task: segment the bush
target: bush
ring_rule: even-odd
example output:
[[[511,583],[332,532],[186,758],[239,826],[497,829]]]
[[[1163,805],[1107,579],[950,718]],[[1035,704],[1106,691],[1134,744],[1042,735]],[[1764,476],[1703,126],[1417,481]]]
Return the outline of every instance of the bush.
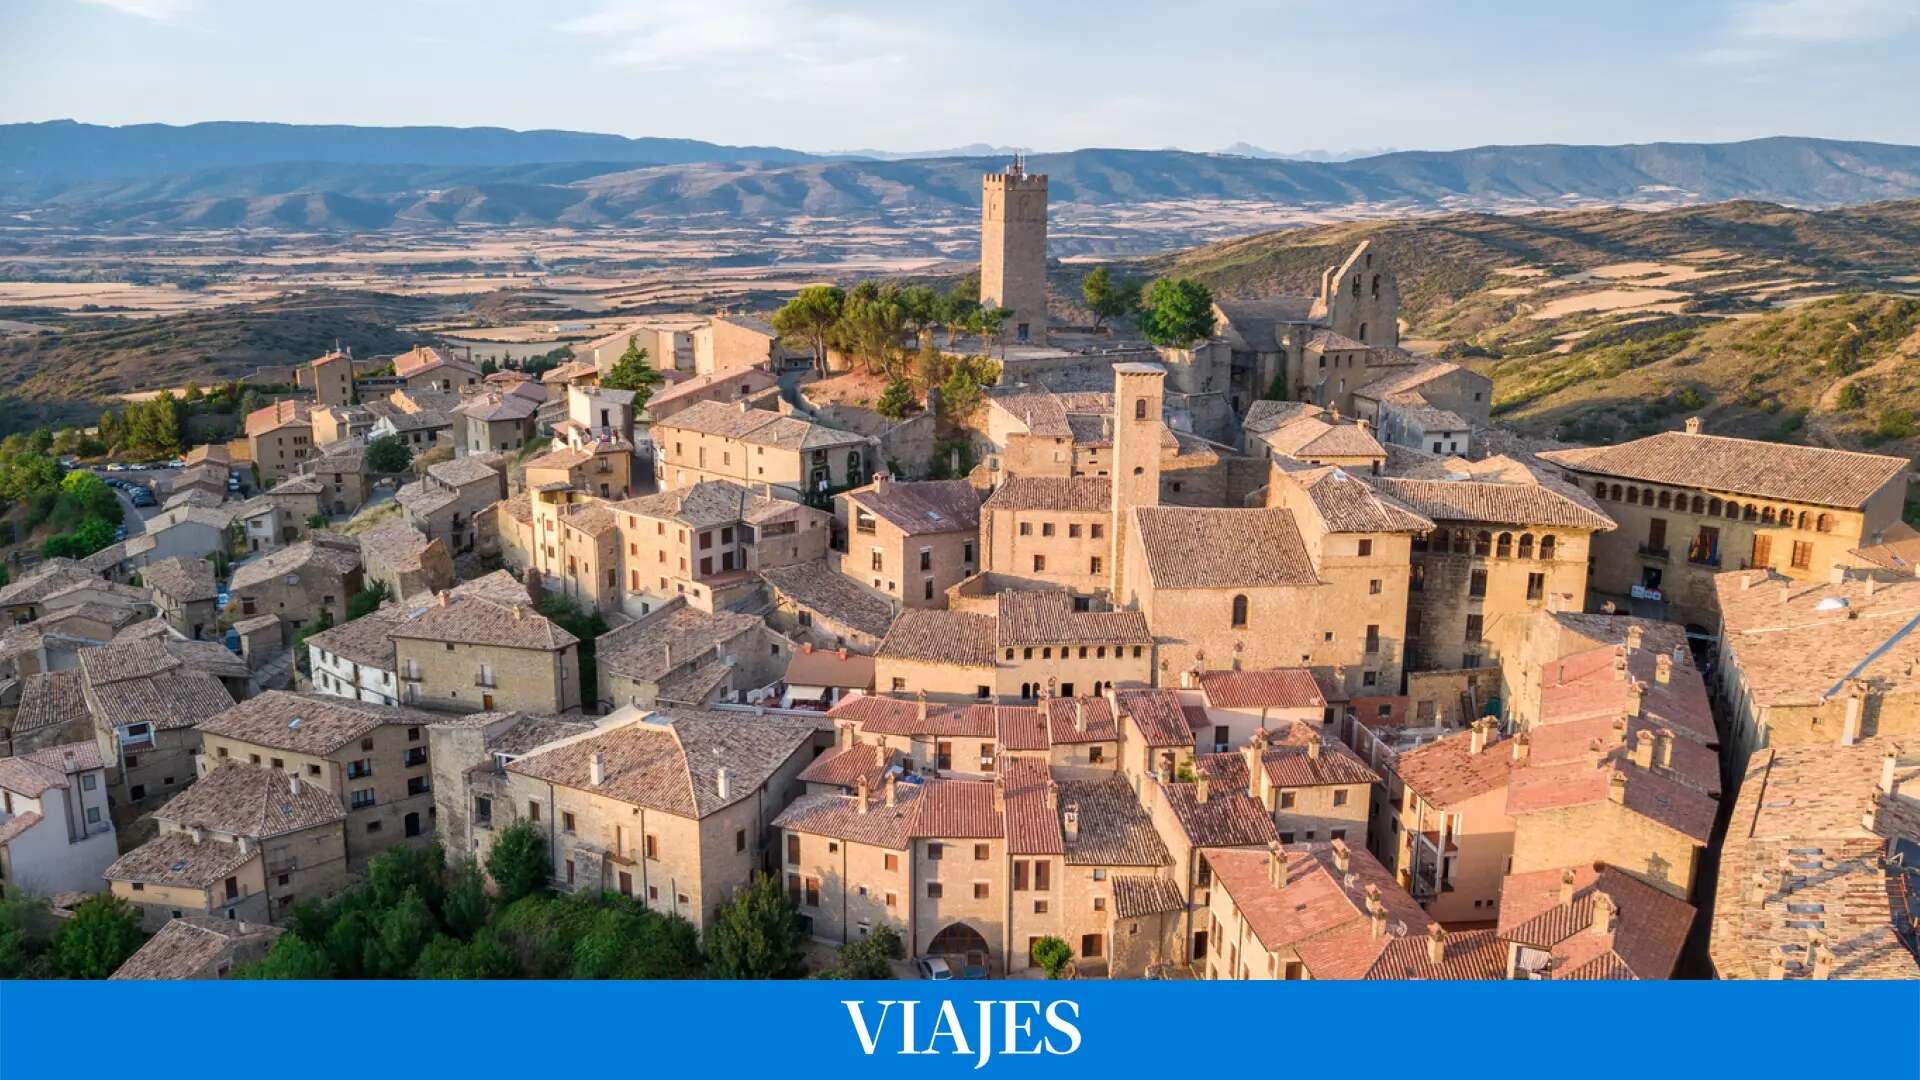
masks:
[[[334,970],[324,949],[295,932],[287,932],[276,940],[267,955],[254,964],[243,967],[235,972],[234,977],[240,979],[273,980],[319,980],[333,977]]]
[[[71,979],[105,979],[141,947],[146,938],[140,927],[139,915],[132,906],[108,894],[97,894],[80,903],[69,920],[56,933],[52,945],[53,968],[58,974]]]
[[[1061,978],[1073,956],[1070,946],[1061,938],[1054,936],[1046,936],[1033,943],[1030,951],[1033,961],[1047,973],[1049,979],[1057,979]]]
[[[837,965],[820,973],[819,978],[830,979],[885,980],[894,977],[889,961],[899,959],[905,951],[899,933],[890,926],[883,924],[876,928],[865,938],[841,946]]]
[[[918,407],[918,401],[911,384],[906,378],[896,377],[890,381],[875,406],[875,411],[882,417],[896,421],[901,420]]]
[[[545,894],[551,873],[546,841],[530,821],[520,820],[501,831],[487,855],[486,870],[495,883],[500,905],[510,905],[523,898]]]
[[[347,621],[352,621],[375,611],[389,598],[389,589],[385,581],[377,581],[349,597],[346,612]]]
[[[1867,399],[1867,393],[1863,384],[1857,381],[1846,383],[1837,394],[1837,405],[1839,409],[1846,411],[1857,411],[1865,406]]]
[[[388,435],[373,439],[368,444],[365,456],[366,467],[370,472],[380,474],[397,474],[405,471],[412,462],[413,455],[411,450],[398,436]]]
[[[719,908],[707,934],[706,947],[709,977],[719,979],[790,979],[804,975],[804,936],[797,911],[774,876],[758,873],[751,884]]]

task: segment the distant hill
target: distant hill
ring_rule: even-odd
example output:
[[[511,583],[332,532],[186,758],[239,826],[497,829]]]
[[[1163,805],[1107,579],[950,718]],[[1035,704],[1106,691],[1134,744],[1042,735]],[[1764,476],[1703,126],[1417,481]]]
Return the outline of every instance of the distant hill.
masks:
[[[822,159],[787,150],[569,133],[437,128],[375,129],[238,124],[104,128],[65,123],[0,126],[0,206],[41,224],[106,229],[155,229],[247,226],[349,231],[465,224],[594,226],[719,214],[767,218],[966,212],[979,205],[979,173],[1004,167],[1005,155],[879,160]],[[1030,169],[1048,174],[1054,202],[1120,206],[1175,200],[1241,200],[1322,209],[1509,209],[1603,203],[1669,205],[1749,199],[1818,207],[1920,197],[1920,147],[1785,137],[1726,144],[1489,147],[1445,152],[1400,152],[1335,163],[1160,150],[1087,149],[1031,156]]]

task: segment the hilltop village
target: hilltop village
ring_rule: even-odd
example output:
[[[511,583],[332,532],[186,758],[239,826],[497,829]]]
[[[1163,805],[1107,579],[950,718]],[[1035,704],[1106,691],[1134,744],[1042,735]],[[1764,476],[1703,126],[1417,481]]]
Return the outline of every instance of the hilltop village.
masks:
[[[563,894],[615,894],[708,935],[723,908],[764,876],[823,950],[897,934],[902,972],[1180,979],[1915,979],[1920,884],[1920,534],[1902,521],[1912,466],[1902,458],[1719,437],[1700,423],[1614,446],[1540,446],[1491,425],[1488,377],[1401,346],[1395,267],[1365,242],[1325,270],[1315,294],[1218,301],[1156,282],[1140,330],[1064,325],[1048,315],[1046,178],[1018,165],[984,178],[977,318],[895,332],[879,346],[946,372],[907,402],[830,397],[821,388],[860,361],[793,311],[645,319],[590,343],[544,374],[481,369],[451,348],[313,359],[297,392],[247,415],[244,437],[189,453],[141,531],[81,559],[47,558],[0,587],[0,894],[46,898],[56,923],[104,893],[124,901],[151,935],[117,972],[127,978],[220,978],[276,950],[302,906],[362,887],[370,863],[396,847],[484,862],[503,836],[538,836],[546,887]]]

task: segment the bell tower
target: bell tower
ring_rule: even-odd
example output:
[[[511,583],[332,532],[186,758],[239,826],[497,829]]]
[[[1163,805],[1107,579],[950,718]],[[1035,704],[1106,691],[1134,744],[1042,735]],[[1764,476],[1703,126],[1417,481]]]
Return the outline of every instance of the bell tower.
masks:
[[[1007,172],[983,175],[981,236],[980,299],[984,306],[1010,309],[1013,313],[1003,326],[1003,340],[1019,344],[1044,344],[1047,338],[1046,317],[1047,176],[1027,173],[1023,156],[1017,156]]]
[[[1125,603],[1124,568],[1133,507],[1159,505],[1163,425],[1162,415],[1166,369],[1158,364],[1129,362],[1114,365],[1115,387],[1111,481],[1111,521],[1109,532],[1112,539],[1110,593],[1116,603]]]

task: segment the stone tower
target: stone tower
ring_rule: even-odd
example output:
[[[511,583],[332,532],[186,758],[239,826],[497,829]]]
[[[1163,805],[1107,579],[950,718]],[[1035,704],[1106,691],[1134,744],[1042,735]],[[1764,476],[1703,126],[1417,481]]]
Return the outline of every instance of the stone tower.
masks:
[[[1047,176],[1027,174],[1023,158],[1017,157],[1007,172],[983,175],[981,242],[980,299],[984,306],[1009,308],[1013,313],[1004,326],[1005,339],[1018,343],[1044,344],[1046,337],[1046,312]]]
[[[1111,479],[1111,525],[1109,531],[1112,542],[1110,592],[1116,603],[1125,603],[1123,564],[1125,560],[1133,507],[1159,505],[1165,368],[1153,363],[1123,363],[1114,365],[1115,393]]]
[[[1396,280],[1384,257],[1377,257],[1369,241],[1362,241],[1341,266],[1327,269],[1323,276],[1321,299],[1327,314],[1329,329],[1374,347],[1394,347],[1398,345],[1398,301]]]

